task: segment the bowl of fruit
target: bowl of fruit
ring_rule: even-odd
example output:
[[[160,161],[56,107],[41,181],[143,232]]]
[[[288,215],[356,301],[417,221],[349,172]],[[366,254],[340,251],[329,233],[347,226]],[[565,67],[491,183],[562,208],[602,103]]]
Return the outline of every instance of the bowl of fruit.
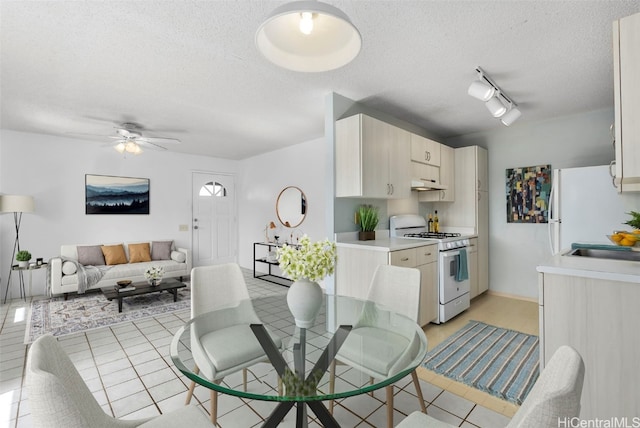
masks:
[[[611,235],[607,235],[608,239],[613,243],[620,246],[632,247],[636,246],[640,239],[640,235],[632,232],[624,231],[616,231]]]

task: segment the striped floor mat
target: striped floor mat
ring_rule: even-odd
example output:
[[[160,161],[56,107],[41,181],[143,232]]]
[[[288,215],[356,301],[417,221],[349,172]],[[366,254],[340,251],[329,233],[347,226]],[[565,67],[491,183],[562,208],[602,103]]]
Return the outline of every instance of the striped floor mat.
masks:
[[[521,404],[534,384],[539,374],[539,341],[537,336],[522,333],[493,326],[476,321],[470,321],[467,325],[444,341],[428,353],[423,366],[435,372],[516,404]]]

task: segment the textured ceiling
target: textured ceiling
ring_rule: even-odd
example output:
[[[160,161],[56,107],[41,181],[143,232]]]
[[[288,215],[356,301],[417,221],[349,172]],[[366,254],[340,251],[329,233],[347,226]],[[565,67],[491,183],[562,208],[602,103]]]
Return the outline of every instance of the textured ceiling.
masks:
[[[611,21],[640,11],[639,1],[396,1],[360,0],[326,1],[346,12],[362,34],[364,48],[354,61],[341,69],[315,74],[290,72],[269,63],[255,50],[254,33],[264,18],[283,1],[1,1],[0,6],[1,128],[77,138],[79,143],[101,145],[108,138],[79,136],[83,134],[114,135],[113,125],[132,120],[147,128],[145,135],[179,138],[183,144],[169,147],[173,151],[240,159],[323,136],[325,96],[332,91],[418,125],[443,138],[502,127],[479,102],[465,94],[469,84],[476,76],[474,68],[481,65],[519,106],[524,114],[516,124],[607,107],[613,104]]]

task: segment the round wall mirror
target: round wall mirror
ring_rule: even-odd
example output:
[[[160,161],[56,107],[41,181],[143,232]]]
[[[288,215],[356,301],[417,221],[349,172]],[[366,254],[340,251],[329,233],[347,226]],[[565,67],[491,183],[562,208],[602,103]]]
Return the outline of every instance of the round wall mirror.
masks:
[[[293,186],[290,186],[283,189],[279,195],[276,204],[276,211],[279,221],[286,227],[294,228],[300,225],[304,220],[306,215],[307,205],[306,197],[303,191],[297,187]]]

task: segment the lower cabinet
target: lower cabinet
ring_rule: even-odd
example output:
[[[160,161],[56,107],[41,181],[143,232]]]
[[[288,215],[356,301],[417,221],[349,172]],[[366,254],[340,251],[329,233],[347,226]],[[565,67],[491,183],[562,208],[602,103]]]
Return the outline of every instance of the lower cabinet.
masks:
[[[560,346],[568,345],[574,348],[581,354],[586,367],[581,402],[580,420],[604,420],[628,418],[628,426],[632,426],[632,420],[640,415],[640,372],[637,366],[640,353],[640,342],[638,338],[638,327],[640,323],[640,313],[637,306],[640,301],[640,283],[621,280],[605,279],[545,273],[539,273],[540,330],[541,367],[545,365]]]
[[[348,247],[343,247],[338,244],[337,252],[338,260],[336,267],[336,294],[350,296],[362,299],[366,299],[373,274],[378,265],[385,264],[419,269],[421,273],[421,279],[419,313],[419,325],[425,325],[437,318],[438,310],[438,271],[437,267],[438,255],[437,244],[395,251],[386,251]]]
[[[470,243],[467,249],[468,261],[468,265],[470,288],[470,298],[476,297],[479,293],[479,278],[478,251],[478,238],[473,238],[469,240]]]

